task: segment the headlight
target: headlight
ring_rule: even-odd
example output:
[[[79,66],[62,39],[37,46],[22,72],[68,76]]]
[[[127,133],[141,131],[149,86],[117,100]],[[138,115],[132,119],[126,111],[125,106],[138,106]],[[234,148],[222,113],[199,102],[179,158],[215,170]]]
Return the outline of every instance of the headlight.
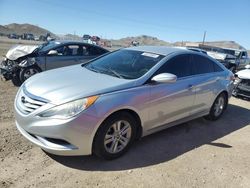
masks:
[[[59,119],[67,119],[72,117],[78,114],[89,107],[90,106],[97,100],[98,96],[94,96],[86,98],[77,100],[67,103],[54,107],[38,115],[38,116],[43,117],[47,117]]]
[[[234,85],[236,85],[242,80],[240,78],[236,76],[234,81]]]
[[[25,59],[22,61],[21,62],[19,65],[21,67],[27,67],[32,65],[36,63],[36,59],[34,58],[27,58],[29,59]]]

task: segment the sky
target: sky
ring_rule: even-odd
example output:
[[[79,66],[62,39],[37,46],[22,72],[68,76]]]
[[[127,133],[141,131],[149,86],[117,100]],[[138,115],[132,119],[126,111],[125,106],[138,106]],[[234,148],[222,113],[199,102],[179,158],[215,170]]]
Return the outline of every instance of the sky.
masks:
[[[117,39],[129,36],[150,35],[169,42],[184,41],[202,41],[204,31],[206,31],[206,41],[228,40],[237,42],[246,48],[250,50],[250,0],[155,0],[128,0],[124,1],[112,0],[72,0],[68,1],[58,0],[0,0],[0,25],[5,25],[11,23],[30,23],[44,28],[56,34],[76,34],[81,36],[84,34],[97,35],[104,38]]]

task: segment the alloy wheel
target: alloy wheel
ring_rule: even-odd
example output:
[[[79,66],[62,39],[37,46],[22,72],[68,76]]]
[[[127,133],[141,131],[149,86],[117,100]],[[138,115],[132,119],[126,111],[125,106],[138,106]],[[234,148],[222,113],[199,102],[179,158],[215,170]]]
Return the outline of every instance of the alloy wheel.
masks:
[[[33,75],[39,72],[35,69],[31,68],[29,69],[27,69],[24,74],[24,78],[25,80],[32,76]]]
[[[223,112],[225,104],[225,100],[223,96],[220,96],[216,101],[214,107],[214,115],[217,117]]]
[[[117,153],[121,151],[126,147],[129,142],[131,138],[131,134],[132,130],[131,126],[129,122],[124,120],[121,120],[117,121],[111,125],[106,134],[104,140],[104,146],[106,151],[113,154]]]

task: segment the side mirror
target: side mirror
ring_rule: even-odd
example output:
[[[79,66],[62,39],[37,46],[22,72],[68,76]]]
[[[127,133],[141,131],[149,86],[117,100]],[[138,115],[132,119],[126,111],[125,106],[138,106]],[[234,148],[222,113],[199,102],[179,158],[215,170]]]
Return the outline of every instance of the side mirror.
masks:
[[[246,69],[250,69],[250,65],[246,65],[245,67]]]
[[[50,56],[54,55],[58,55],[58,52],[55,50],[50,50],[48,53],[48,55],[52,55]]]
[[[151,80],[152,81],[160,83],[172,83],[176,82],[177,78],[177,76],[173,74],[169,73],[163,73],[159,74],[153,77]]]

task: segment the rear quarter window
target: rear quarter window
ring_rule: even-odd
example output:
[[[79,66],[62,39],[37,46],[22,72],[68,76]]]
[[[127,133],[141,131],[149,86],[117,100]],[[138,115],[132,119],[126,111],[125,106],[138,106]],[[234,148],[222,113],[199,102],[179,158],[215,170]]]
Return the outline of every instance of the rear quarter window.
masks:
[[[223,70],[221,67],[211,60],[210,59],[200,55],[193,55],[192,59],[193,65],[194,63],[193,69],[194,67],[194,74],[204,74],[208,73],[219,72]]]

